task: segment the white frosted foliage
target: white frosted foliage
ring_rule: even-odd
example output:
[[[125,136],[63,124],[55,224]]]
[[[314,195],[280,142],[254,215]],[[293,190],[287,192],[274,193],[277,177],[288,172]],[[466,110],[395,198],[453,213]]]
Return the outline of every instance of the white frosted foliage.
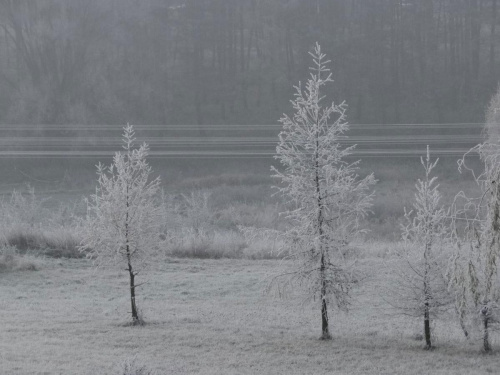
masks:
[[[98,185],[95,192],[87,202],[87,212],[84,236],[80,247],[99,266],[117,265],[127,270],[131,279],[132,311],[134,321],[138,320],[135,302],[135,289],[138,285],[133,284],[135,276],[146,267],[158,249],[160,241],[160,229],[162,221],[158,195],[160,187],[160,178],[150,179],[151,169],[146,160],[149,151],[148,145],[144,143],[138,148],[134,148],[135,139],[133,125],[128,125],[124,128],[123,139],[123,151],[115,154],[112,165],[105,167],[101,164],[98,165]]]
[[[457,234],[456,239],[456,251],[450,263],[450,289],[455,292],[457,310],[462,323],[467,320],[478,323],[483,335],[483,350],[492,351],[489,336],[492,326],[498,325],[500,314],[500,281],[498,268],[500,263],[500,146],[497,138],[490,133],[488,141],[473,148],[466,155],[477,152],[484,164],[484,172],[474,175],[479,188],[479,194],[472,198],[461,191],[455,199],[454,230]],[[459,163],[461,170],[474,171],[466,165],[466,156]],[[489,114],[493,111],[490,105]],[[492,106],[496,104],[493,100]]]
[[[441,195],[437,181],[437,177],[431,175],[439,160],[431,161],[429,147],[425,159],[421,158],[425,176],[417,181],[415,199],[412,211],[405,210],[405,222],[402,226],[402,245],[396,253],[396,260],[391,273],[390,293],[388,297],[389,303],[398,311],[406,315],[423,319],[424,337],[426,341],[426,348],[431,348],[431,321],[447,309],[452,301],[452,297],[448,291],[445,271],[450,247],[449,234],[449,210],[444,208],[441,204]]]
[[[322,306],[323,338],[329,338],[328,326],[327,307],[331,302],[342,309],[348,307],[348,297],[353,281],[351,270],[346,264],[344,256],[351,241],[359,237],[363,232],[359,222],[367,213],[372,203],[372,194],[368,191],[375,182],[373,174],[361,179],[357,176],[358,162],[348,162],[345,158],[351,155],[354,147],[342,147],[339,142],[345,138],[349,127],[346,121],[346,102],[322,106],[324,99],[320,90],[332,80],[325,57],[317,43],[311,55],[314,63],[311,72],[310,78],[303,89],[300,84],[296,88],[295,99],[291,102],[295,111],[293,116],[284,115],[280,120],[283,125],[283,129],[279,136],[276,159],[280,161],[282,168],[272,168],[274,175],[280,182],[278,188],[291,209],[283,214],[292,225],[284,235],[284,248],[296,262],[294,270],[276,278],[276,282],[283,287],[292,286],[297,282],[305,287],[310,297],[317,297]]]

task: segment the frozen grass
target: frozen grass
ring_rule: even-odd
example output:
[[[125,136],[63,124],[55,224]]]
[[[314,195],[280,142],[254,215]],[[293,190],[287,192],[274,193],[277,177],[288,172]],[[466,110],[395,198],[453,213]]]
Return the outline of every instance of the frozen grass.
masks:
[[[4,230],[3,235],[6,245],[18,248],[21,253],[35,253],[39,255],[44,255],[56,258],[82,258],[86,256],[78,250],[79,238],[74,228],[66,227],[39,229],[27,228],[21,225],[19,226],[12,226]]]
[[[13,271],[34,271],[39,268],[40,260],[30,255],[20,255],[18,251],[15,247],[7,246],[0,249],[0,273],[8,272]]]
[[[234,201],[228,198],[227,202],[222,202],[219,189],[211,190],[194,190],[187,194],[173,195],[164,195],[163,200],[165,222],[164,229],[164,249],[170,256],[185,258],[216,259],[224,258],[269,259],[277,259],[279,255],[276,250],[276,240],[269,240],[266,235],[248,237],[240,228],[275,228],[283,224],[283,220],[279,220],[279,207],[275,205],[251,204],[247,202]]]
[[[155,371],[151,370],[145,365],[138,363],[137,358],[131,358],[133,359],[128,359],[124,361],[123,367],[119,369],[116,373],[118,375],[156,375]]]
[[[250,241],[239,228],[243,227],[270,230],[280,230],[286,227],[285,219],[278,214],[284,210],[280,196],[273,195],[272,180],[268,175],[260,174],[222,173],[222,174],[178,179],[165,188],[165,251],[174,256],[193,258],[228,258],[271,259],[280,257],[277,251],[279,244],[264,237],[255,237]],[[78,233],[78,219],[86,212],[82,204],[82,195],[93,193],[90,185],[87,194],[73,193],[63,194],[59,191],[55,197],[42,190],[35,192],[31,187],[27,186],[5,196],[1,202],[0,219],[0,243],[16,247],[22,252],[42,254],[53,257],[77,258],[84,256],[77,249],[80,239]],[[376,175],[380,180],[375,189],[373,212],[368,218],[366,225],[370,231],[366,237],[371,240],[396,241],[400,239],[400,222],[404,207],[413,202],[414,186],[417,176],[411,167],[395,172],[393,167],[382,169],[377,163]],[[440,179],[445,203],[450,203],[458,189],[473,190],[470,180],[456,180],[451,179]]]
[[[227,258],[244,258],[243,250],[246,246],[241,235],[235,232],[229,231],[219,231],[207,232],[201,229],[197,231],[191,228],[186,228],[176,233],[176,237],[168,247],[168,254],[175,257],[186,258],[214,259]]]
[[[22,190],[15,190],[11,193],[9,198],[0,202],[0,240],[6,246],[15,247],[20,253],[34,253],[54,257],[80,258],[84,255],[76,249],[79,243],[78,228],[78,221],[74,214],[74,207],[53,203],[49,198],[41,199],[35,194],[35,190],[28,185]]]
[[[96,273],[86,260],[48,260],[42,271],[31,273],[13,272],[2,274],[2,302],[0,306],[0,354],[1,372],[7,374],[120,374],[127,359],[137,357],[138,365],[160,374],[432,374],[482,374],[497,373],[500,351],[498,337],[494,335],[494,355],[481,355],[478,337],[466,342],[458,326],[452,319],[436,322],[435,351],[424,351],[421,339],[421,322],[392,314],[380,303],[379,290],[384,282],[383,273],[377,271],[388,261],[382,257],[391,248],[380,243],[371,255],[366,255],[360,264],[368,275],[349,314],[331,313],[333,341],[320,341],[320,310],[315,306],[301,304],[302,298],[296,294],[283,301],[262,293],[268,276],[275,271],[279,261],[171,259],[156,263],[156,268],[149,274],[148,283],[138,291],[140,305],[147,325],[139,327],[129,327],[129,301],[127,293],[127,274],[121,271],[103,270]]]

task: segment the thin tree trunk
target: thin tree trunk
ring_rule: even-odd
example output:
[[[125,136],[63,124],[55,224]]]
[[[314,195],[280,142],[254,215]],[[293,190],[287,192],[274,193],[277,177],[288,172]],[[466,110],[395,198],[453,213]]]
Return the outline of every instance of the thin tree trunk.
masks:
[[[462,309],[462,311],[461,311],[456,307],[455,306],[456,311],[458,314],[459,318],[459,322],[462,330],[467,340],[469,338],[469,334],[467,328],[465,324],[465,314]]]
[[[430,294],[429,275],[430,270],[429,259],[428,259],[431,248],[431,243],[428,241],[424,255],[425,268],[424,273],[424,327],[424,335],[426,343],[425,349],[430,350],[432,347],[431,340],[430,317],[430,308],[429,303],[431,298]],[[428,229],[429,233],[432,229],[429,223]]]
[[[135,297],[135,275],[131,265],[130,260],[128,264],[128,269],[130,278],[130,282],[131,304],[131,308],[133,323],[136,324],[139,322],[139,318],[138,313]]]
[[[318,232],[320,239],[320,247],[321,255],[320,266],[321,294],[321,307],[322,329],[322,334],[321,339],[331,339],[331,336],[329,332],[329,327],[327,305],[326,297],[327,291],[326,275],[325,274],[326,269],[325,254],[325,250],[323,242],[323,204],[321,194],[319,178],[319,157],[316,152],[316,188],[318,196],[317,198],[318,210]],[[316,142],[316,147],[319,147],[318,140]]]
[[[488,325],[489,319],[488,317],[484,317],[483,320],[483,348],[486,353],[491,352],[491,347],[489,341],[489,332]]]
[[[126,206],[125,229],[126,252],[130,282],[131,307],[133,323],[134,325],[139,323],[139,318],[138,313],[135,296],[135,274],[132,267],[130,246],[129,241],[129,226],[128,228],[129,220],[129,210],[130,206],[129,199],[129,187],[127,184],[126,189]]]
[[[425,349],[429,350],[432,348],[430,322],[430,302],[432,298],[430,282],[430,260],[432,248],[434,227],[433,229],[433,220],[431,211],[432,207],[428,199],[430,184],[429,174],[431,169],[426,169],[426,183],[425,181],[426,190],[424,206],[427,213],[425,218],[426,222],[425,227],[425,248],[423,256],[424,258],[424,276],[423,281],[424,303],[424,335],[426,343]],[[427,166],[429,166],[430,159],[429,148],[427,148]]]
[[[326,270],[325,252],[326,250],[323,241],[323,223],[324,219],[323,206],[323,201],[321,192],[319,172],[320,168],[319,163],[319,114],[316,114],[316,141],[315,164],[315,180],[317,197],[318,213],[318,223],[317,221],[320,247],[321,254],[320,267],[321,293],[321,306],[322,328],[322,334],[321,339],[326,340],[331,338],[329,331],[327,304],[326,293],[327,295]],[[322,72],[318,71],[318,78]]]
[[[321,260],[321,294],[322,304],[321,308],[322,328],[322,334],[321,339],[326,340],[331,339],[331,336],[329,332],[329,328],[328,315],[326,297],[326,290],[325,267],[325,262],[324,255],[322,255]]]
[[[427,301],[425,302],[424,315],[424,328],[425,338],[426,344],[425,349],[430,349],[432,348],[431,339],[430,320],[429,307],[429,302]]]

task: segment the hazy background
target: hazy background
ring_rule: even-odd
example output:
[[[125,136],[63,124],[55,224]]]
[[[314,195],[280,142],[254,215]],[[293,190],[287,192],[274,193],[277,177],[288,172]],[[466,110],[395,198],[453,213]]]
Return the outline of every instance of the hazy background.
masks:
[[[441,158],[439,173],[448,202],[457,190],[468,187],[456,170],[456,159],[467,149],[480,142],[486,107],[496,90],[500,74],[498,0],[122,0],[0,0],[0,154],[1,192],[8,192],[28,181],[40,191],[73,198],[89,193],[95,184],[95,164],[99,161],[111,163],[110,155],[120,149],[121,127],[128,122],[136,125],[138,138],[151,144],[154,171],[162,175],[166,188],[180,192],[223,185],[234,186],[234,197],[223,189],[219,199],[273,205],[279,199],[271,197],[269,170],[281,125],[277,122],[283,112],[292,113],[293,85],[308,78],[309,51],[317,40],[332,61],[333,83],[326,93],[328,100],[347,101],[351,137],[345,144],[358,144],[356,157],[363,159],[361,174],[374,171],[379,182],[372,221],[380,233],[397,229],[394,224],[413,197],[413,185],[420,174],[418,156],[424,155],[426,145]]]
[[[496,89],[500,71],[498,51],[500,43],[496,0],[140,0],[1,0],[0,8],[0,122],[8,124],[34,124],[43,129],[42,124],[64,124],[77,133],[79,124],[122,124],[127,121],[140,124],[197,124],[201,135],[205,124],[272,124],[288,106],[293,84],[305,79],[310,60],[307,53],[317,40],[332,60],[336,83],[332,88],[333,98],[350,103],[350,123],[439,123],[450,122],[471,123],[483,121],[485,106]]]

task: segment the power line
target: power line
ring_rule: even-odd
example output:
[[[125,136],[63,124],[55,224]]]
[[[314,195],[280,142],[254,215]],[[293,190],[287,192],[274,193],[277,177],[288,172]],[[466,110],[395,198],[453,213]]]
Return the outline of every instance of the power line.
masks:
[[[244,130],[263,129],[267,128],[272,129],[279,129],[283,127],[279,122],[275,124],[204,124],[200,125],[192,124],[135,124],[136,129],[145,130],[194,130],[233,129]],[[42,124],[0,124],[0,130],[40,130],[38,131],[53,130],[75,131],[82,130],[121,130],[124,124]],[[476,128],[485,127],[485,123],[398,123],[392,124],[370,123],[362,123],[358,124],[348,124],[353,129],[362,129],[387,128],[387,129],[416,127],[443,128],[466,127]],[[500,123],[492,124],[500,127]]]
[[[275,154],[281,124],[246,126],[245,125],[141,125],[136,128],[137,140],[147,142],[151,148],[151,157],[160,158],[269,158]],[[359,146],[354,150],[353,156],[384,157],[409,157],[422,155],[426,145],[430,145],[434,155],[461,156],[472,147],[484,140],[481,131],[484,124],[478,123],[442,123],[440,124],[359,124],[351,125],[351,136],[339,136],[339,142],[345,147],[355,145]],[[121,132],[122,125],[86,125],[76,126],[75,132],[85,133],[84,136],[71,135],[67,125],[51,124],[41,125],[38,134],[33,135],[34,125],[0,125],[0,157],[51,158],[74,158],[107,157],[121,150],[121,139],[116,133]],[[453,128],[474,130],[474,134],[446,132],[450,134],[429,134],[436,130],[451,129]],[[152,135],[147,132],[157,132],[161,130],[175,130],[177,135]],[[199,132],[200,128],[215,133],[207,136],[191,135],[191,131]],[[29,135],[25,136],[16,133],[2,134],[2,131],[15,130],[29,131]],[[273,130],[273,135],[262,135],[265,129]],[[382,132],[379,134],[369,134],[374,130]],[[359,131],[367,131],[368,134],[359,134]],[[226,133],[216,135],[220,130]],[[112,130],[114,134],[104,133]],[[400,134],[404,128],[406,134]],[[50,131],[62,132],[54,134]]]

